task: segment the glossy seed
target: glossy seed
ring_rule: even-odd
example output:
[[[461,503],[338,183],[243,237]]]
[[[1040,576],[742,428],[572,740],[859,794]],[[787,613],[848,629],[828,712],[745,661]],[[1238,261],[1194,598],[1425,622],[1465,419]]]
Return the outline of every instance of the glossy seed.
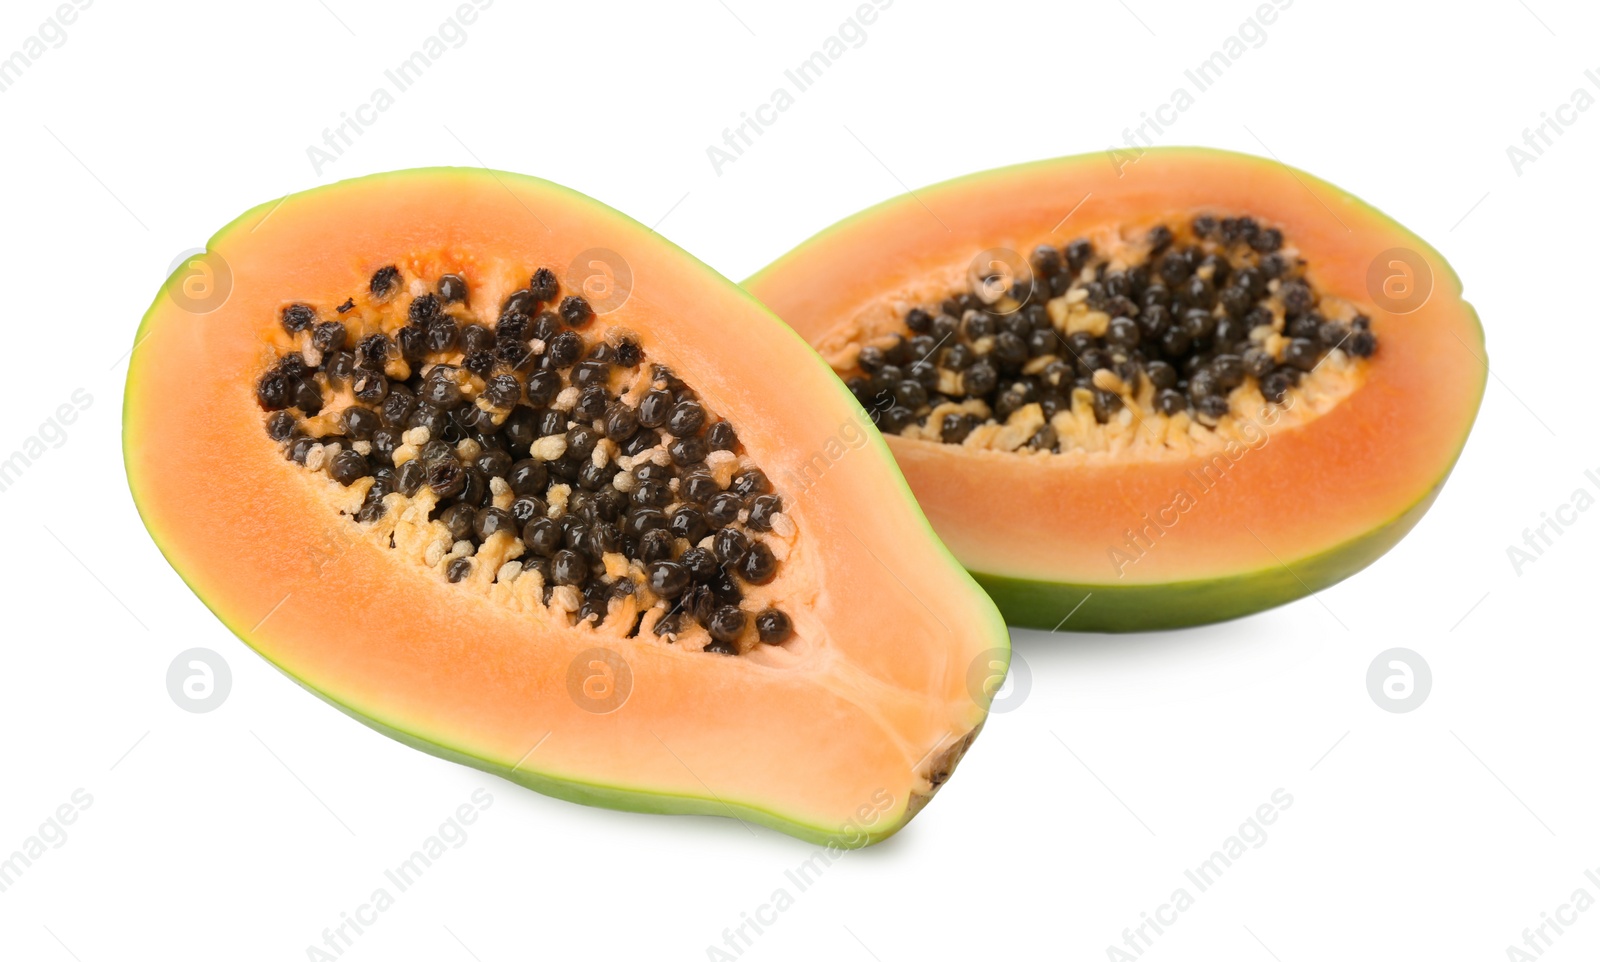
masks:
[[[528,289],[531,295],[542,303],[548,303],[554,300],[559,292],[559,282],[554,272],[546,267],[540,267],[532,275]]]
[[[309,328],[315,320],[316,314],[314,308],[304,304],[293,304],[284,308],[281,313],[281,324],[285,331],[292,335]]]
[[[509,409],[516,404],[522,394],[522,387],[515,377],[510,375],[497,375],[489,380],[482,394],[483,399],[492,406],[502,409]]]
[[[347,335],[346,326],[340,321],[327,321],[317,324],[312,330],[312,344],[317,350],[326,355],[336,352],[344,346]]]
[[[587,561],[574,550],[563,549],[554,554],[551,565],[551,577],[557,585],[581,586],[588,580],[589,574]]]
[[[409,325],[396,332],[396,340],[402,357],[409,363],[415,365],[421,363],[428,353],[426,330],[423,326]]]
[[[484,505],[488,499],[488,479],[481,471],[474,466],[464,466],[462,470],[465,478],[465,483],[462,491],[458,496],[462,504],[477,507]]]
[[[677,437],[683,437],[698,433],[705,421],[705,411],[702,405],[694,400],[684,400],[677,403],[669,412],[666,423],[667,431]]]
[[[1317,339],[1322,347],[1330,350],[1342,346],[1346,340],[1349,332],[1344,325],[1334,321],[1327,321],[1321,325],[1317,333]]]
[[[395,478],[395,485],[397,491],[409,498],[415,496],[426,482],[426,473],[424,468],[417,460],[413,459],[400,466],[396,471]]]
[[[559,523],[547,517],[535,517],[523,527],[522,539],[527,549],[536,555],[551,558],[561,543],[562,537]]]
[[[701,470],[684,472],[680,479],[679,491],[686,501],[698,504],[705,504],[720,491],[715,479],[702,468]]]
[[[501,531],[516,531],[516,526],[513,517],[508,510],[492,506],[480,508],[475,515],[474,529],[478,542],[486,541],[494,534]]]
[[[300,410],[306,416],[313,417],[320,413],[323,403],[322,392],[312,380],[299,380],[291,383],[289,398],[289,405]]]
[[[1253,250],[1263,253],[1271,253],[1277,251],[1282,245],[1282,232],[1275,228],[1270,228],[1258,232],[1249,238],[1249,243]]]
[[[1369,358],[1376,352],[1378,343],[1375,335],[1370,330],[1358,329],[1346,340],[1343,350],[1356,358]]]
[[[1177,390],[1169,388],[1159,391],[1156,397],[1156,406],[1161,413],[1168,416],[1173,416],[1187,410],[1188,402],[1184,395]]]
[[[1066,245],[1064,252],[1069,269],[1075,272],[1082,268],[1093,254],[1093,247],[1087,239],[1078,238]]]
[[[687,466],[703,462],[709,453],[709,446],[704,438],[699,436],[677,438],[668,445],[668,453],[676,465]]]
[[[637,456],[656,447],[660,441],[659,433],[653,430],[640,430],[621,445],[621,453],[628,456]]]
[[[452,408],[462,400],[461,386],[453,368],[448,370],[442,365],[435,368],[423,382],[419,396],[421,401],[437,408]]]
[[[762,470],[751,468],[735,474],[730,483],[729,490],[742,497],[748,497],[752,495],[770,492],[772,487],[770,482]]]
[[[1278,369],[1267,375],[1261,382],[1261,392],[1268,401],[1279,403],[1284,400],[1291,385],[1290,377],[1283,369]]]
[[[793,634],[793,624],[789,615],[775,608],[768,608],[756,615],[756,627],[760,642],[770,645],[778,645],[788,640]]]
[[[605,420],[605,436],[615,441],[624,441],[640,428],[635,410],[619,403],[612,406]]]
[[[637,559],[646,564],[656,561],[669,559],[672,555],[673,545],[673,537],[669,530],[657,528],[651,530],[640,536],[637,547]]]
[[[1283,359],[1286,364],[1303,371],[1309,371],[1318,365],[1320,352],[1317,343],[1307,338],[1292,338],[1284,349]]]
[[[720,563],[727,564],[738,564],[744,557],[751,545],[747,536],[734,527],[725,527],[717,532],[713,539],[713,551]]]
[[[962,375],[962,387],[966,394],[973,396],[983,396],[993,391],[998,382],[998,374],[993,365],[986,361],[978,361],[968,368]]]
[[[468,354],[492,350],[495,346],[496,332],[480,324],[470,323],[461,327],[458,336],[458,343],[462,352]]]
[[[386,299],[397,291],[400,285],[401,276],[397,267],[391,265],[380,268],[373,274],[369,284],[369,292],[374,299],[381,300]]]
[[[345,435],[353,440],[368,440],[379,427],[381,423],[377,414],[370,410],[359,406],[351,406],[345,410],[340,419],[340,423]]]
[[[1205,417],[1214,421],[1226,415],[1230,409],[1229,401],[1226,397],[1219,395],[1210,395],[1199,400],[1196,406],[1199,413]]]
[[[604,387],[610,383],[610,365],[603,361],[584,361],[576,364],[571,374],[572,385],[580,387]]]
[[[783,503],[780,497],[774,494],[762,494],[750,500],[746,522],[751,529],[758,531],[768,531],[772,529],[773,518],[783,510]]]
[[[1230,390],[1242,383],[1246,372],[1241,357],[1231,354],[1219,354],[1210,361],[1210,369],[1220,388],[1225,391]]]
[[[655,593],[667,598],[675,598],[688,588],[691,582],[690,572],[680,563],[663,560],[650,563],[646,570],[646,584]]]
[[[948,444],[958,444],[964,441],[974,426],[967,416],[952,413],[944,416],[941,425],[941,440]]]
[[[758,585],[770,583],[776,575],[778,563],[776,557],[766,543],[756,540],[750,544],[748,549],[738,563],[740,576],[749,583]],[[733,529],[724,529],[724,534]]]
[[[459,332],[459,326],[455,319],[448,316],[440,316],[432,319],[425,325],[427,349],[433,354],[446,353],[455,349]]]
[[[256,391],[257,401],[264,410],[277,411],[288,407],[291,402],[292,381],[280,372],[274,370],[263,374],[258,381]]]
[[[739,442],[735,430],[729,421],[719,420],[711,425],[705,434],[711,450],[716,451],[723,450],[730,451],[735,450]]]
[[[641,425],[648,428],[657,428],[666,424],[674,400],[670,391],[655,389],[646,393],[640,400],[638,408],[638,420]]]
[[[538,419],[532,409],[525,407],[517,407],[504,420],[500,434],[513,454],[521,455],[526,454],[535,438],[540,436]],[[559,420],[565,421],[559,412],[546,412],[554,415]],[[553,431],[545,433],[557,433]]]
[[[410,322],[414,324],[423,324],[437,317],[440,313],[442,303],[438,295],[431,293],[426,293],[413,299],[408,307],[408,317]]]
[[[466,301],[468,294],[468,287],[465,278],[458,274],[443,274],[437,284],[437,294],[446,303],[458,303]]]
[[[276,441],[287,441],[293,434],[296,427],[296,419],[286,411],[279,410],[268,418],[267,429],[269,437]]]
[[[733,492],[716,492],[706,501],[705,516],[711,524],[722,527],[735,523],[743,506],[743,497]]]
[[[585,298],[575,295],[570,295],[562,299],[559,309],[560,317],[571,327],[581,327],[589,323],[594,315],[593,310]]]
[[[467,476],[465,470],[455,458],[445,457],[428,466],[427,471],[428,485],[440,499],[451,498],[463,493],[467,484]]]
[[[375,405],[381,403],[389,392],[389,380],[380,372],[363,369],[356,372],[351,384],[352,390],[355,397],[365,403]]]
[[[370,470],[366,457],[354,450],[345,450],[334,457],[329,470],[332,477],[342,485],[348,486],[369,474]]]
[[[729,605],[717,608],[711,617],[707,629],[714,641],[732,645],[744,630],[746,622],[746,613],[737,607]]]
[[[673,496],[671,489],[666,483],[658,481],[645,481],[638,484],[633,491],[632,500],[637,504],[649,507],[664,508],[672,502]]]

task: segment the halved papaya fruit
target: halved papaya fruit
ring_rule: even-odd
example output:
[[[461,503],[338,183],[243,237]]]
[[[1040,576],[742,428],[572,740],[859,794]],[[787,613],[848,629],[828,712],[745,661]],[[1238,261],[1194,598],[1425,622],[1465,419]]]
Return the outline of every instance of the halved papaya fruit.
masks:
[[[827,228],[746,281],[744,285],[820,350],[877,422],[935,528],[1015,625],[1090,631],[1164,629],[1234,618],[1313,593],[1361,569],[1394,545],[1429,508],[1462,449],[1480,403],[1487,373],[1482,328],[1448,263],[1417,236],[1340,189],[1276,162],[1216,149],[1164,148],[1048,160],[963,177],[890,200]]]
[[[127,382],[123,444],[130,486],[147,528],[174,569],[231,630],[289,676],[347,713],[403,742],[564,799],[638,811],[729,815],[839,847],[869,844],[896,832],[941,785],[977,733],[1008,656],[1006,629],[994,607],[934,536],[887,453],[825,363],[747,294],[647,228],[585,196],[531,176],[442,167],[371,176],[296,194],[241,215],[171,277],[140,325]],[[849,456],[804,490],[791,483],[810,454],[843,434],[860,438]]]

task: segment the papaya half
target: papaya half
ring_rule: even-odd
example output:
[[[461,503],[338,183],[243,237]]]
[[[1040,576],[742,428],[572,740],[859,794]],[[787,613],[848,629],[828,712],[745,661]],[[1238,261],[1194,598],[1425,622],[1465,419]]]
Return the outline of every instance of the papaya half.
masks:
[[[531,176],[441,167],[376,175],[297,193],[243,214],[176,270],[142,320],[127,380],[123,444],[129,484],[144,522],[168,562],[227,627],[284,673],[346,713],[407,744],[567,800],[636,811],[727,815],[835,846],[868,845],[899,830],[943,783],[975,737],[1008,659],[1007,631],[995,607],[935,538],[886,449],[829,367],[744,291],[640,224],[590,198]],[[850,453],[800,486],[811,453],[844,443]]]
[[[1322,180],[1274,161],[1206,148],[1159,148],[1049,160],[974,174],[902,195],[826,228],[746,281],[744,285],[820,351],[880,428],[934,527],[1015,625],[1096,632],[1172,628],[1239,617],[1316,592],[1365,567],[1399,541],[1430,507],[1467,441],[1488,374],[1482,328],[1453,271],[1435,249],[1378,211]]]

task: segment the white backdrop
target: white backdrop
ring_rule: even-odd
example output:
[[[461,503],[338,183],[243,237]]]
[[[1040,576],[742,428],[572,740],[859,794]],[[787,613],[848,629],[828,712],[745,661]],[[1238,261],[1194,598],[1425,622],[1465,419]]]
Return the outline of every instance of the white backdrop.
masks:
[[[452,0],[125,4],[11,0],[0,9],[3,261],[10,271],[5,340],[18,354],[0,379],[0,451],[40,454],[0,494],[5,530],[0,857],[31,844],[38,855],[0,890],[0,956],[19,959],[303,959],[462,805],[476,813],[449,851],[342,950],[344,959],[717,958],[725,934],[787,887],[795,900],[742,951],[744,959],[1110,958],[1147,916],[1177,921],[1131,936],[1145,959],[1514,959],[1525,929],[1548,958],[1587,958],[1600,949],[1600,830],[1596,831],[1594,598],[1600,511],[1577,511],[1578,490],[1600,495],[1600,447],[1594,427],[1596,155],[1600,155],[1600,10],[1555,0],[1441,4],[1296,0],[1265,25],[1254,0],[956,4],[901,0],[853,27],[855,0],[777,6],[747,1],[488,5],[467,24]],[[160,558],[132,509],[119,457],[121,381],[136,322],[175,258],[249,206],[320,183],[395,167],[477,163],[545,176],[606,200],[739,279],[838,217],[908,189],[997,164],[1109,148],[1233,35],[1246,52],[1161,138],[1275,155],[1359,194],[1435,243],[1457,268],[1486,325],[1493,370],[1477,429],[1439,503],[1405,542],[1361,575],[1305,601],[1220,627],[1131,637],[1014,634],[1032,689],[986,732],[938,800],[890,844],[845,856],[802,893],[784,876],[815,849],[730,820],[616,814],[555,801],[402,747],[345,718],[268,667],[215,621]],[[1432,668],[1431,695],[1410,713],[1382,711],[1367,692],[1368,663],[1396,645],[1416,650]],[[168,663],[192,647],[212,648],[232,667],[229,698],[209,714],[182,711],[166,689]],[[784,112],[759,111],[792,68],[836,36],[846,52]],[[1537,561],[1514,567],[1507,550],[1550,516],[1573,520]],[[1242,830],[1247,850],[1203,893],[1184,875]],[[708,153],[745,114],[774,119],[732,162]],[[400,93],[384,73],[442,37],[430,69]],[[349,115],[360,131],[334,155],[323,135]],[[1180,886],[1195,896],[1184,912],[1162,909]],[[1548,117],[1538,155],[1523,137]],[[1276,820],[1240,829],[1265,802]]]

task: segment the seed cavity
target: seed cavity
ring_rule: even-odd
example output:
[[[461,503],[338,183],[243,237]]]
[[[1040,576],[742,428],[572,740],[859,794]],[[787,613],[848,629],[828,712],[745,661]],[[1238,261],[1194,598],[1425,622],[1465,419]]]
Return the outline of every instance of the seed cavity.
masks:
[[[1032,275],[1006,284],[1002,274],[983,278],[939,302],[911,306],[896,331],[858,341],[832,357],[834,367],[883,432],[954,444],[1053,454],[1075,449],[1107,450],[1117,432],[1190,433],[1231,433],[1255,404],[1289,406],[1320,373],[1328,380],[1350,380],[1379,347],[1368,317],[1347,303],[1318,294],[1307,276],[1307,265],[1286,242],[1283,233],[1248,216],[1224,217],[1203,213],[1186,221],[1175,219],[1099,250],[1089,238],[1035,248],[1029,260]],[[749,525],[761,531],[766,512],[752,505]]]
[[[405,550],[459,590],[528,598],[572,627],[621,625],[626,635],[729,656],[787,642],[795,635],[792,617],[780,607],[783,565],[797,532],[780,493],[744,451],[734,427],[668,367],[653,363],[632,333],[598,329],[593,309],[581,295],[563,295],[556,272],[541,267],[488,318],[475,313],[469,278],[460,272],[408,279],[395,264],[372,274],[363,311],[353,315],[354,297],[325,314],[309,303],[288,303],[276,320],[292,344],[256,380],[267,435],[287,459],[349,494],[348,520],[387,550]]]

